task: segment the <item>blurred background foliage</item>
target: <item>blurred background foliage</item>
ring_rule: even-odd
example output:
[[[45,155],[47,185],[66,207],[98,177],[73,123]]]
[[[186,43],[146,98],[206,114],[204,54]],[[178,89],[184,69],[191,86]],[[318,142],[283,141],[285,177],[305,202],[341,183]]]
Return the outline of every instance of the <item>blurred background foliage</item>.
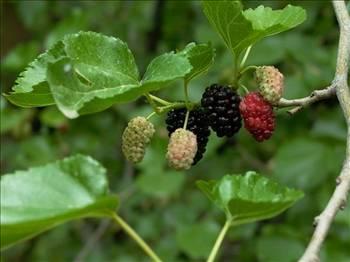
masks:
[[[30,109],[16,108],[1,98],[1,174],[46,163],[78,152],[90,155],[102,163],[108,169],[111,190],[120,194],[122,199],[121,214],[155,249],[166,261],[203,261],[208,254],[224,220],[223,216],[199,191],[193,183],[198,179],[217,179],[226,174],[241,173],[248,170],[255,170],[282,183],[305,191],[305,197],[289,210],[274,219],[235,228],[231,230],[221,250],[220,261],[293,262],[300,256],[311,235],[313,218],[321,211],[331,194],[344,157],[346,133],[345,123],[336,99],[320,102],[290,117],[283,109],[277,111],[277,129],[271,140],[258,144],[243,129],[232,139],[219,139],[212,136],[204,159],[187,173],[175,172],[167,167],[165,159],[167,136],[163,116],[152,119],[157,128],[157,134],[142,163],[134,167],[125,161],[121,152],[121,134],[128,120],[134,116],[148,114],[151,110],[143,98],[131,104],[117,105],[101,113],[80,117],[75,120],[68,120],[54,107]],[[142,72],[152,57],[167,51],[183,48],[188,42],[212,42],[217,52],[215,63],[207,75],[191,82],[190,97],[197,102],[206,86],[225,79],[231,72],[232,58],[220,39],[209,26],[201,10],[200,1],[5,1],[1,3],[1,93],[8,92],[19,72],[40,53],[67,34],[86,29],[118,37],[127,42]],[[327,86],[333,78],[336,58],[338,30],[330,1],[243,1],[246,8],[261,5],[282,8],[289,3],[303,6],[308,12],[308,20],[296,29],[264,40],[254,47],[247,64],[274,64],[285,74],[286,84],[285,98],[296,98],[305,96],[315,89]],[[108,222],[93,219],[68,223],[2,253],[2,261],[54,261],[147,261],[142,252],[120,229]],[[322,262],[349,262],[350,252],[350,207],[338,214],[322,252]],[[183,100],[183,94],[180,81],[158,94],[171,100]],[[244,80],[251,91],[255,88],[252,76]]]

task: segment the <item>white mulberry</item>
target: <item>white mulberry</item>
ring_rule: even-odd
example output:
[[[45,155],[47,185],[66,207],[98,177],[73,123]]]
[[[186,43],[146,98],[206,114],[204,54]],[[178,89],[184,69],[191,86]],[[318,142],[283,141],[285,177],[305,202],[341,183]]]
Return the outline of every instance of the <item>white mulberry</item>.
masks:
[[[186,130],[182,128],[178,128],[172,133],[169,141],[167,154],[166,156],[168,160],[169,166],[177,170],[185,170],[189,169],[194,161],[195,156],[197,152],[197,142],[196,135],[190,131]]]
[[[129,121],[128,125],[124,131],[122,138],[122,150],[126,158],[131,162],[136,163],[141,162],[145,154],[146,145],[149,143],[155,131],[153,124],[143,117],[136,117]]]

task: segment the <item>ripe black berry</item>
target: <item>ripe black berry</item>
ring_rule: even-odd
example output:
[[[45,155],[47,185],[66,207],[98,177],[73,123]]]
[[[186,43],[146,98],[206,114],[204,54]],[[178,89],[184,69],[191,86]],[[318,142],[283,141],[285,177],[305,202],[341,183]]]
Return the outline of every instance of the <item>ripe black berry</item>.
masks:
[[[227,86],[222,86],[217,84],[213,84],[205,90],[201,100],[201,105],[206,111],[208,115],[209,123],[210,127],[215,131],[218,137],[222,137],[225,136],[230,137],[237,133],[242,126],[241,121],[241,117],[239,109],[240,98],[238,94],[229,87]]]
[[[208,119],[206,114],[202,108],[196,108],[190,112],[187,125],[187,129],[194,133],[197,137],[197,152],[194,159],[193,165],[195,165],[203,156],[206,150],[206,147],[210,133],[208,122]],[[169,137],[177,128],[183,128],[187,110],[186,108],[182,108],[178,109],[173,109],[168,112],[167,120],[166,118],[167,129],[169,133]]]

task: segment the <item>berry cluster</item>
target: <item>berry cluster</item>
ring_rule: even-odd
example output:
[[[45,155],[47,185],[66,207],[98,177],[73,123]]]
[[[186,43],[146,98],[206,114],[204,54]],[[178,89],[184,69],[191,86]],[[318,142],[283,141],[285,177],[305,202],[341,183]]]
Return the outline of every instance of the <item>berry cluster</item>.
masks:
[[[197,139],[197,152],[194,159],[193,164],[194,165],[200,160],[201,160],[206,150],[206,146],[208,142],[208,138],[210,134],[210,132],[207,115],[203,109],[204,108],[200,108],[200,107],[190,111],[189,115],[186,129],[192,132],[196,135]],[[183,127],[185,121],[187,110],[186,108],[181,108],[177,109],[173,109],[169,111],[166,119],[167,129],[169,133],[169,137],[176,129]]]
[[[166,120],[166,126],[170,137],[166,156],[169,166],[177,170],[186,170],[200,161],[205,153],[210,133],[210,128],[215,132],[218,137],[231,137],[237,133],[242,126],[242,118],[243,120],[245,129],[259,142],[269,139],[272,135],[275,128],[275,118],[273,110],[273,106],[280,100],[283,90],[283,75],[275,68],[271,66],[263,66],[257,68],[255,77],[258,84],[258,92],[251,92],[241,99],[235,90],[230,86],[214,84],[207,87],[201,98],[200,105],[188,111],[187,107],[172,109],[168,112]],[[141,161],[145,153],[145,147],[149,143],[154,131],[153,125],[145,118],[141,117],[136,117],[130,121],[124,132],[122,148],[124,154],[129,161],[136,163]]]

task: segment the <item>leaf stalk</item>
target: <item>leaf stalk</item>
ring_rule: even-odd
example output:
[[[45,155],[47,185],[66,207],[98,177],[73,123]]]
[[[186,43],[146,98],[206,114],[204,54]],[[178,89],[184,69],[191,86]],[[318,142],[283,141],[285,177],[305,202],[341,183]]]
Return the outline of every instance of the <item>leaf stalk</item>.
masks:
[[[154,262],[163,262],[148,245],[129,225],[118,215],[114,213],[112,215],[112,219],[119,225],[120,225],[127,234],[133,239]]]
[[[213,247],[207,260],[207,262],[214,262],[220,247],[227,232],[231,225],[231,220],[227,219],[225,223],[219,234]]]

